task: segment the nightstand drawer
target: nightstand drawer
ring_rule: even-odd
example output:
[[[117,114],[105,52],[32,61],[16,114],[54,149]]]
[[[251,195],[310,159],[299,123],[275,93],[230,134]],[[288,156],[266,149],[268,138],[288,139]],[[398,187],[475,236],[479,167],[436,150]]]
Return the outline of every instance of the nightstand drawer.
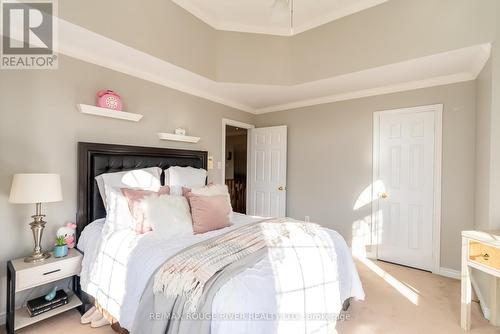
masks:
[[[19,291],[37,286],[71,276],[80,274],[81,268],[81,257],[70,257],[68,258],[39,266],[34,266],[30,268],[26,268],[22,270],[18,270],[16,273],[16,291]]]
[[[470,260],[481,264],[495,269],[500,270],[500,248],[493,247],[476,241],[471,241],[469,244],[469,258]]]

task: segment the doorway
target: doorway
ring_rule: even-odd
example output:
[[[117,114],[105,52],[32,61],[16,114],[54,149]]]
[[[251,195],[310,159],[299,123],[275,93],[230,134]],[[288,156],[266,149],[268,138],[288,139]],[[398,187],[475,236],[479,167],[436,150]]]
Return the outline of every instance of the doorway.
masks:
[[[373,182],[383,185],[381,189],[374,190],[373,197],[372,217],[374,238],[376,247],[376,258],[386,261],[438,273],[440,266],[440,220],[441,192],[441,159],[442,105],[426,106],[382,111],[374,113],[374,139],[373,143],[374,165]]]
[[[246,206],[247,196],[247,182],[248,130],[245,128],[225,124],[225,183],[228,188],[231,200],[232,207],[234,212],[245,214],[247,210]]]
[[[276,126],[256,128],[253,125],[224,118],[222,122],[222,155],[224,159],[222,166],[222,179],[228,187],[230,193],[233,211],[249,215],[271,217],[284,217],[286,213],[286,197],[287,189],[286,184],[287,172],[287,126]]]

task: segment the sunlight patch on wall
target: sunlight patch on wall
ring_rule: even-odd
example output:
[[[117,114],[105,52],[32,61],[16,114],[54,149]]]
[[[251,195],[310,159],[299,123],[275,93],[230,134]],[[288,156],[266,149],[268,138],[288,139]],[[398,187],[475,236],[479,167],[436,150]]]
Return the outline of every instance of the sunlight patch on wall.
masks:
[[[377,180],[372,184],[365,188],[362,192],[358,197],[353,208],[353,210],[358,210],[367,205],[378,199],[379,194],[385,192],[385,187],[384,183],[380,180]]]

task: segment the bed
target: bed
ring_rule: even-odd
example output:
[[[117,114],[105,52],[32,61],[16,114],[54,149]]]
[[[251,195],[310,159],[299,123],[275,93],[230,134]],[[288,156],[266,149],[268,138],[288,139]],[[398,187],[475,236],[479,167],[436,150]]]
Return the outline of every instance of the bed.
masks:
[[[168,323],[155,295],[152,291],[153,277],[163,263],[182,250],[225,233],[229,230],[262,222],[265,218],[234,214],[231,227],[178,239],[165,241],[152,233],[137,235],[131,231],[119,231],[103,239],[102,234],[106,212],[94,178],[100,174],[151,167],[167,168],[173,166],[207,168],[207,152],[201,151],[88,143],[78,143],[78,200],[77,229],[78,247],[84,254],[79,284],[82,299],[87,302],[87,307],[91,307],[89,295],[97,298],[103,311],[117,323],[116,327],[123,331],[142,333],[152,332],[159,333],[183,331],[167,331],[165,327]],[[283,300],[278,299],[274,260],[264,256],[247,268],[242,269],[219,286],[211,298],[209,316],[202,319],[182,319],[180,327],[189,322],[203,322],[207,332],[215,334],[244,333],[330,333],[334,328],[328,328],[336,319],[299,319],[292,316],[302,313],[309,315],[326,315],[315,304],[305,300],[303,291],[293,292],[301,299],[299,312],[291,308],[286,309]],[[336,305],[328,314],[339,315],[341,306],[352,298],[363,299],[364,293],[348,247],[342,237],[335,231],[324,228],[335,254],[335,268],[331,268],[338,279],[334,283],[336,293],[324,294],[325,287],[314,287],[325,305]],[[99,278],[95,278],[96,263],[102,263]],[[296,277],[304,276],[304,272],[298,272]]]

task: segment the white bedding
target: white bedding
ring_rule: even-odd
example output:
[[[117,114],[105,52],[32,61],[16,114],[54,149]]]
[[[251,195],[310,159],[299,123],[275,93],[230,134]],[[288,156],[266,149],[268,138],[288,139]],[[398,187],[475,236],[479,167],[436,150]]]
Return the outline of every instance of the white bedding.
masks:
[[[187,246],[228,231],[231,227],[220,230],[173,240],[163,240],[153,232],[137,236],[134,231],[127,230],[115,232],[105,238],[101,232],[105,220],[98,220],[85,228],[78,242],[78,248],[85,253],[82,264],[81,283],[82,289],[99,300],[100,304],[117,319],[124,328],[131,329],[143,291],[154,272],[170,257]],[[266,257],[254,266],[240,273],[226,283],[217,293],[212,304],[212,313],[217,314],[277,314],[276,300],[270,296],[276,295],[271,265]],[[340,303],[350,297],[364,300],[364,293],[348,247],[343,239],[337,232],[327,229],[335,245],[340,281]],[[276,325],[273,321],[253,321],[250,319],[234,321],[212,321],[211,334],[272,333]],[[233,222],[235,226],[252,221],[257,221],[262,219],[234,213]]]

